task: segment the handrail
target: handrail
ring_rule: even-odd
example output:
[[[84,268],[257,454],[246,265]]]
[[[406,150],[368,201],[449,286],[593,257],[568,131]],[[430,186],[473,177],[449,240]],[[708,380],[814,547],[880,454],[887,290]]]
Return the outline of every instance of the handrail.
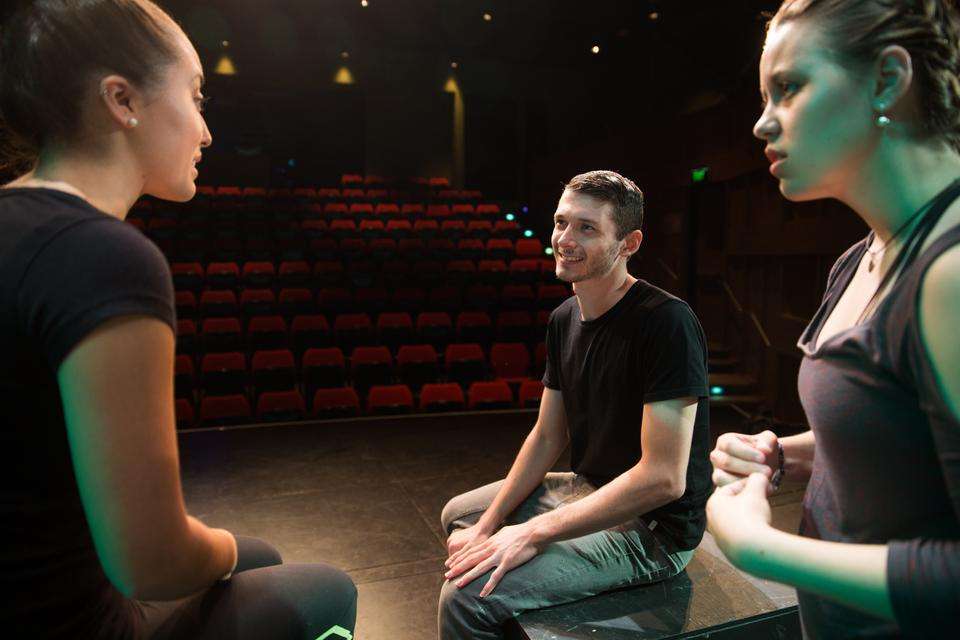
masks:
[[[720,277],[720,283],[730,299],[738,313],[742,315],[748,315],[750,318],[761,339],[766,347],[770,348],[772,344],[762,324],[756,314],[751,311],[747,312],[734,293],[728,282],[724,279]]]
[[[679,281],[679,275],[671,269],[669,265],[661,258],[657,258],[657,262],[668,274],[674,281]]]

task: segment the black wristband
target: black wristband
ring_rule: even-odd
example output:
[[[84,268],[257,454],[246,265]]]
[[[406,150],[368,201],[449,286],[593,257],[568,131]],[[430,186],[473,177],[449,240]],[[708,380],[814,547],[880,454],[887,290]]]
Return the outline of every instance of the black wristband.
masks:
[[[778,451],[778,468],[773,474],[770,481],[775,491],[779,489],[785,473],[785,458],[782,444],[777,443]]]

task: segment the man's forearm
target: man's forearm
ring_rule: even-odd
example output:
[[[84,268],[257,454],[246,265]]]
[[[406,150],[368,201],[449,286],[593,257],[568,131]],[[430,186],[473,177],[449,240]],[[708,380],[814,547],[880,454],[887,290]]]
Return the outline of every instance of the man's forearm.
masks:
[[[639,515],[664,505],[680,497],[683,493],[683,488],[668,480],[666,476],[644,467],[641,462],[585,498],[564,507],[532,519],[527,523],[535,529],[535,539],[542,544],[582,536],[624,523]]]
[[[478,525],[489,533],[495,531],[510,512],[514,510],[543,480],[546,474],[555,463],[566,447],[568,441],[546,437],[537,425],[526,438],[499,492],[489,507],[480,518]]]

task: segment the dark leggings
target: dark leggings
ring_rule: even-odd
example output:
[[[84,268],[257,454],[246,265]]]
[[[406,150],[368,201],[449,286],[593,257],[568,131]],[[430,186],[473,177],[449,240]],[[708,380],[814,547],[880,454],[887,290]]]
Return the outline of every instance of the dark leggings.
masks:
[[[299,564],[283,565],[279,553],[270,545],[255,538],[236,536],[238,548],[238,566],[232,578],[182,600],[171,602],[151,602],[142,604],[145,620],[143,638],[154,640],[270,639],[285,640],[340,640],[353,633],[356,618],[357,592],[352,580],[342,571],[323,564]]]

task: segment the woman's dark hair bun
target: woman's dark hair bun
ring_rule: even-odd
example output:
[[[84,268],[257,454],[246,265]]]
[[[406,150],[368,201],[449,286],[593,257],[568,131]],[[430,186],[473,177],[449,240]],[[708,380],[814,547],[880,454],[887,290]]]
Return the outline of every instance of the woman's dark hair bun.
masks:
[[[150,0],[21,0],[4,3],[0,35],[0,164],[10,173],[12,167],[22,168],[32,166],[42,148],[52,144],[69,144],[82,129],[82,106],[98,77],[111,73],[119,74],[146,91],[157,82],[163,69],[175,60],[177,53],[171,34],[172,19]]]

